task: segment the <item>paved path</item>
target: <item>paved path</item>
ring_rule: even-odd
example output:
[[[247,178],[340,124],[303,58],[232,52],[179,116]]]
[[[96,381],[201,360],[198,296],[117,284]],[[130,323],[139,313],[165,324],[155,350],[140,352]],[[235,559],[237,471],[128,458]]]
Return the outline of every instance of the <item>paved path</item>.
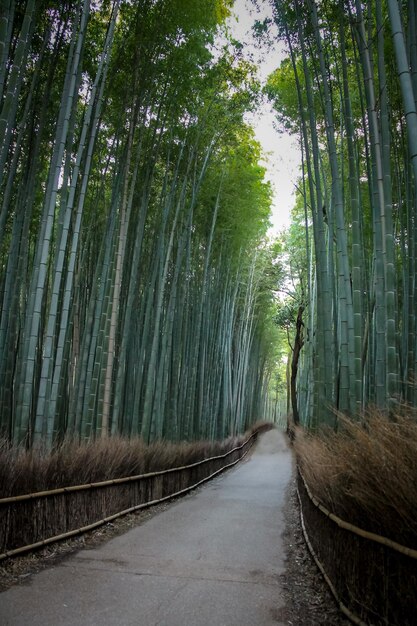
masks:
[[[81,551],[58,565],[33,576],[28,584],[14,587],[0,595],[0,625],[5,626],[69,625],[90,626],[276,626],[282,623],[279,612],[283,605],[279,580],[284,567],[284,559],[282,539],[284,494],[292,472],[291,454],[281,433],[275,430],[263,434],[249,460],[211,482],[191,495],[175,502],[166,510],[139,526],[95,549]]]

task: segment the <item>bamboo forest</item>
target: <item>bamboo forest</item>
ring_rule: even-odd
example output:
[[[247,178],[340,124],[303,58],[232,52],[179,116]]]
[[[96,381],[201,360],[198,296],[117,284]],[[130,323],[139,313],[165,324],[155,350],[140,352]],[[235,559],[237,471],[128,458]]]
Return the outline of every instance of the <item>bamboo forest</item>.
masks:
[[[315,427],[321,423],[335,424],[335,409],[356,416],[371,404],[389,413],[404,403],[415,406],[416,338],[415,316],[416,222],[415,218],[417,159],[417,71],[416,2],[379,1],[373,2],[311,2],[277,3],[276,17],[280,35],[285,39],[289,56],[269,78],[267,89],[282,125],[298,135],[303,154],[301,178],[288,242],[294,258],[292,269],[297,286],[295,345],[292,374],[295,379],[299,365],[298,388],[293,390],[294,419]],[[306,240],[302,245],[300,228]]]
[[[310,427],[335,423],[335,410],[355,416],[370,404],[391,411],[401,403],[415,404],[417,346],[415,325],[417,126],[417,27],[415,2],[304,1],[271,3],[274,17],[255,21],[258,41],[267,38],[272,23],[287,55],[263,85],[239,41],[218,38],[233,4],[227,0],[38,2],[6,0],[1,3],[0,93],[1,161],[0,199],[1,319],[0,326],[1,432],[14,443],[57,442],[68,436],[84,439],[119,434],[153,439],[221,439],[263,417],[275,419],[278,396],[290,399],[294,421]],[[273,189],[266,179],[262,149],[246,119],[266,99],[273,105],[280,130],[297,136],[302,157],[290,227],[275,240],[268,236]],[[289,351],[287,374],[283,364]]]
[[[270,345],[274,333],[267,321],[273,316],[273,253],[265,242],[271,194],[260,161],[260,148],[243,116],[256,106],[259,91],[254,68],[239,58],[239,50],[215,45],[214,35],[229,12],[229,3],[221,1],[127,2],[31,2],[2,2],[1,27],[1,300],[1,431],[16,443],[55,442],[66,436],[85,438],[118,434],[154,439],[217,439],[245,429],[255,415],[262,415],[268,402],[268,386],[272,365]]]

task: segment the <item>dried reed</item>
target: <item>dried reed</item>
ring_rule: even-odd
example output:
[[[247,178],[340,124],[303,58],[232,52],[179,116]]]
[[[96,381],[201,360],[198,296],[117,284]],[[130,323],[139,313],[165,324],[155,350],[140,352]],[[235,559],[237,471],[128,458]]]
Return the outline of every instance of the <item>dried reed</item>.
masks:
[[[339,433],[327,431],[312,436],[298,429],[295,444],[296,453],[301,470],[313,494],[330,510],[343,519],[365,529],[390,538],[411,548],[417,548],[417,422],[410,411],[407,416],[403,410],[389,419],[375,409],[356,422],[339,415]]]
[[[246,433],[238,437],[231,437],[221,442],[210,442],[206,441],[174,443],[159,441],[147,445],[139,438],[129,439],[114,437],[83,443],[67,441],[49,453],[41,449],[26,450],[10,446],[6,440],[0,441],[0,498],[73,485],[85,484],[119,478],[191,464],[200,460],[225,453],[241,443],[253,432],[263,430],[271,425],[264,422],[258,422]]]

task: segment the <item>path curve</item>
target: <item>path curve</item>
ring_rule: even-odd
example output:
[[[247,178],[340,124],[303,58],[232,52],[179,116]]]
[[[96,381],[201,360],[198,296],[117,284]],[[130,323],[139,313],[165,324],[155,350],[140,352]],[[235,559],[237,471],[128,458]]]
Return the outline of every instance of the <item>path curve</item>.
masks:
[[[95,549],[81,551],[59,564],[31,577],[29,584],[13,587],[0,595],[0,623],[4,626],[61,626],[276,626],[282,623],[283,602],[279,576],[284,571],[283,524],[283,510],[286,490],[292,474],[292,456],[283,434],[275,429],[261,435],[249,459],[190,495],[175,502],[164,511],[139,526]]]

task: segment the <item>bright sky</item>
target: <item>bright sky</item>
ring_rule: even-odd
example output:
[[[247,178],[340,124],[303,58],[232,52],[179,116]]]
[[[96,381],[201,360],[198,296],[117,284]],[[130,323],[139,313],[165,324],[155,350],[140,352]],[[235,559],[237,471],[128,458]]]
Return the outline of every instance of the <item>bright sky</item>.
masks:
[[[271,220],[273,225],[271,235],[275,234],[290,223],[290,212],[294,202],[293,192],[295,183],[298,176],[301,159],[300,151],[295,138],[274,129],[274,114],[266,104],[257,116],[248,120],[254,128],[256,137],[261,144],[266,155],[267,178],[272,184],[274,195]],[[233,10],[234,15],[228,20],[228,26],[233,37],[245,44],[247,54],[252,53],[257,62],[260,77],[262,81],[278,67],[285,54],[279,41],[272,49],[260,51],[253,46],[252,42],[251,28],[255,20],[261,21],[267,17],[272,17],[272,12],[269,3],[259,0],[260,9],[258,13],[250,0],[236,0]],[[272,38],[276,39],[274,31]]]

